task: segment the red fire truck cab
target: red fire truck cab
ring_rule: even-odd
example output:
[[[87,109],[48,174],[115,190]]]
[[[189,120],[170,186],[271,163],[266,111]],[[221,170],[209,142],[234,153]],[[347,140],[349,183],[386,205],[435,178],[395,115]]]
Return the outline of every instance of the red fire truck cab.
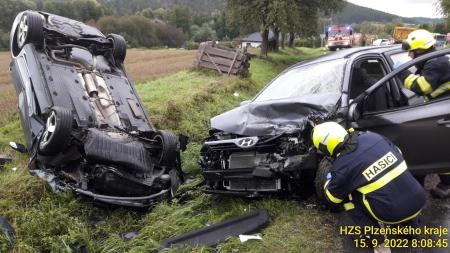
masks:
[[[329,49],[330,51],[334,51],[339,48],[339,49],[344,48],[351,48],[353,45],[353,31],[352,27],[348,26],[331,26],[326,29],[325,33],[326,37],[325,37],[327,42],[326,45]]]

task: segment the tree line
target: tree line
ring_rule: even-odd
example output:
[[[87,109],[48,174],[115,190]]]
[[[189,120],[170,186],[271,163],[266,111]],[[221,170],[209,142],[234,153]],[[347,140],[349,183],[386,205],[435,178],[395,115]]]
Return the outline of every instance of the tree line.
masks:
[[[276,50],[283,45],[294,46],[294,38],[300,37],[304,41],[312,40],[315,44],[319,34],[323,32],[324,27],[333,24],[329,18],[331,14],[339,12],[347,3],[343,0],[251,0],[245,1],[233,0],[92,0],[0,0],[0,7],[2,13],[0,20],[0,49],[7,49],[9,45],[9,32],[13,21],[18,12],[28,9],[44,11],[82,21],[97,27],[106,34],[114,32],[123,35],[131,47],[188,47],[192,45],[195,49],[196,43],[208,40],[231,40],[241,35],[257,31],[261,32],[263,40],[261,51],[261,56],[266,56],[269,48],[269,31],[273,32],[274,36],[272,49]],[[390,34],[396,23],[378,24],[367,22],[355,24],[355,30],[365,33],[373,33],[382,36]],[[448,17],[450,7],[450,0],[439,0],[438,6],[443,14]],[[421,25],[437,32],[445,31],[447,27],[441,24]]]
[[[5,49],[9,47],[9,31],[15,16],[21,11],[29,9],[43,11],[63,16],[84,22],[97,27],[104,33],[109,33],[113,32],[123,35],[132,47],[179,47],[185,45],[186,41],[200,42],[205,40],[233,38],[238,35],[238,31],[227,25],[226,20],[225,13],[221,11],[214,11],[210,13],[197,12],[185,6],[178,5],[167,8],[163,8],[153,9],[149,8],[141,9],[129,15],[116,16],[116,11],[108,8],[100,1],[90,0],[3,0],[0,3],[3,14],[0,18],[0,48]],[[104,0],[105,4],[110,2]],[[129,1],[122,1],[120,2],[126,3]]]

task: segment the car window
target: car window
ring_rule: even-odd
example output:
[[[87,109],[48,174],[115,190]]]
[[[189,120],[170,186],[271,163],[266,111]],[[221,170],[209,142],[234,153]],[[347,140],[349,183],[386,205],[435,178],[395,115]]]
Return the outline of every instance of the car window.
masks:
[[[395,54],[391,54],[390,57],[395,67],[396,65],[396,67],[400,66],[400,65],[412,60],[412,58],[408,56],[408,52],[406,51]],[[412,66],[414,67],[409,68],[410,71],[414,73],[417,70],[416,67]]]
[[[388,72],[381,59],[377,58],[365,58],[354,63],[352,70],[349,99],[353,99],[355,98],[385,76]],[[395,83],[389,80],[386,84],[381,86],[371,93],[363,102],[360,109],[365,113],[369,113],[389,109],[397,106],[399,98],[395,99],[394,90],[398,93],[398,89],[395,89]]]
[[[268,85],[254,100],[256,102],[302,96],[316,94],[335,92],[340,92],[342,88],[342,83],[346,59],[338,59],[304,66],[295,67],[281,74]]]
[[[378,59],[364,59],[359,61],[358,61],[353,65],[352,70],[350,86],[350,99],[354,99],[364,91],[374,84],[379,80],[385,75],[385,71],[383,69],[381,61]]]

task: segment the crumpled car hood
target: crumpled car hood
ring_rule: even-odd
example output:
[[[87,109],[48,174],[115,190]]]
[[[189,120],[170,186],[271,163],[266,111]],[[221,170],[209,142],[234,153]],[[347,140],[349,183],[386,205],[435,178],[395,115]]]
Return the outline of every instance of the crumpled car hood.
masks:
[[[339,100],[341,94],[337,93],[323,93],[314,95],[284,99],[259,102],[253,102],[236,108],[212,118],[211,121],[211,127],[225,132],[248,136],[259,136],[276,135],[292,129],[303,128],[307,121],[307,116],[313,113],[321,113],[325,114],[333,112]]]

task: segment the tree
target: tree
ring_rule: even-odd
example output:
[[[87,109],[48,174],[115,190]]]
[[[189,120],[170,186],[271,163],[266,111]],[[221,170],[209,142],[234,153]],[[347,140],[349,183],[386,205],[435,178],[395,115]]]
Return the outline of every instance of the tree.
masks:
[[[169,24],[167,24],[163,22],[156,22],[156,32],[158,39],[163,46],[172,47],[180,47],[185,41],[185,37],[182,31],[182,30],[179,29]]]
[[[174,8],[170,10],[169,11],[167,15],[167,19],[170,24],[178,28],[181,28],[186,35],[190,35],[190,29],[192,22],[192,14],[190,10],[186,7],[178,5]]]
[[[16,15],[20,12],[29,9],[34,9],[36,8],[36,4],[32,1],[28,0],[1,0],[0,3],[1,16],[0,17],[0,29],[2,29],[6,31],[9,31]]]
[[[260,26],[262,35],[261,56],[266,58],[268,46],[268,35],[270,29],[274,31],[276,41],[278,42],[277,34],[280,32],[301,33],[314,30],[318,18],[319,12],[326,14],[330,13],[342,7],[344,0],[251,0],[247,1],[231,0],[227,0],[227,9],[232,17],[232,21],[245,29],[256,25]]]
[[[232,25],[228,19],[227,20],[227,16],[225,13],[218,10],[214,10],[211,15],[213,23],[212,25],[212,29],[216,31],[217,38],[220,40],[229,40],[234,38],[238,36],[239,34],[239,28],[236,26]]]
[[[51,13],[74,19],[79,20],[84,22],[92,19],[97,20],[104,15],[105,11],[103,7],[97,1],[93,0],[72,0],[68,1],[52,0],[45,0],[42,5],[42,10]]]
[[[97,24],[101,31],[105,33],[117,33],[124,36],[130,47],[155,47],[161,45],[156,33],[156,27],[155,23],[147,18],[140,16],[134,15],[136,16],[107,16],[103,17],[98,20]]]
[[[260,53],[261,57],[267,57],[268,43],[268,38],[269,30],[271,25],[270,8],[270,3],[274,1],[270,0],[251,0],[247,1],[231,0],[227,0],[227,9],[231,18],[231,21],[238,26],[241,27],[241,31],[246,30],[252,27],[259,26],[262,34],[262,40],[261,49]]]
[[[150,8],[146,8],[141,11],[136,13],[138,15],[140,15],[150,19],[154,19],[155,17],[155,15],[152,9]]]
[[[437,3],[437,8],[441,14],[445,16],[447,19],[447,25],[449,25],[450,27],[450,0],[439,0]]]
[[[216,40],[217,39],[216,32],[212,29],[208,23],[204,23],[201,27],[196,26],[198,25],[193,25],[191,28],[192,36],[192,40],[196,42],[200,42],[212,40]]]

